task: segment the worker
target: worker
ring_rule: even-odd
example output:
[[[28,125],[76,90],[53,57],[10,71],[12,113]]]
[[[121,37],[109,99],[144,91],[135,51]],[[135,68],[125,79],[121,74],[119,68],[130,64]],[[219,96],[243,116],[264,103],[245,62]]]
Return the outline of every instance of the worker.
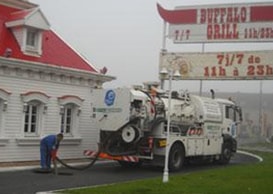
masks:
[[[60,133],[56,135],[49,135],[43,138],[40,143],[40,164],[42,169],[45,170],[50,170],[51,168],[51,160],[55,161],[60,142],[63,140],[63,135],[64,134]]]

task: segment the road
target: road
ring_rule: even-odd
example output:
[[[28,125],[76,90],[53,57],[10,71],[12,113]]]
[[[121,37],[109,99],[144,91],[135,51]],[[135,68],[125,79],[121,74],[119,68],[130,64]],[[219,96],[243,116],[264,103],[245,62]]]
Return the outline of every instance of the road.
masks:
[[[158,177],[162,176],[162,168],[145,165],[143,167],[135,169],[129,169],[123,168],[114,162],[109,162],[105,163],[99,163],[88,169],[83,171],[78,171],[67,169],[59,169],[59,172],[64,175],[42,174],[34,173],[33,170],[18,171],[12,172],[0,172],[0,194],[33,194],[37,192],[79,187],[98,185],[122,182],[126,181],[142,179],[147,178]],[[182,173],[180,174],[196,171],[213,168],[220,168],[225,167],[220,165],[206,164],[201,165],[188,165],[184,167],[184,169],[178,172],[172,174]],[[246,163],[258,162],[258,160],[252,157],[246,155],[240,154],[236,154],[231,161],[229,165],[245,164]]]

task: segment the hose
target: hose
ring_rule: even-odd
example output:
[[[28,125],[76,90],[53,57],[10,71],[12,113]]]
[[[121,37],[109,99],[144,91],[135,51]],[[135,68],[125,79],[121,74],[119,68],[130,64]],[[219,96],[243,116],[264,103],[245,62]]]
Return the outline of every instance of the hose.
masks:
[[[152,124],[151,127],[152,130],[154,130],[160,123],[165,122],[166,122],[166,118],[162,117],[158,117],[160,118],[155,119]]]
[[[99,148],[97,153],[95,157],[90,163],[85,166],[79,167],[72,166],[66,163],[62,160],[60,158],[56,157],[56,160],[61,164],[67,168],[75,170],[84,170],[93,166],[97,160],[102,150],[102,146],[100,146],[104,144],[99,144]],[[104,143],[110,139],[110,134],[105,140],[103,143]]]
[[[88,164],[86,166],[78,167],[72,166],[66,163],[62,160],[60,158],[56,157],[56,160],[61,164],[67,168],[75,170],[84,170],[88,168],[89,168],[94,165],[98,158],[100,153],[101,153],[101,149],[99,147],[99,150],[96,155],[94,159]]]
[[[90,163],[85,166],[79,167],[72,166],[66,163],[62,160],[60,158],[56,157],[56,160],[65,167],[70,169],[77,170],[84,170],[93,166],[99,157],[100,154],[102,150],[102,146],[99,146],[98,152],[97,153],[95,157]],[[132,122],[133,122],[137,119],[136,118],[128,122],[121,127],[116,131],[117,133],[126,126]],[[105,138],[104,142],[101,144],[99,145],[103,145],[108,141],[109,141],[110,138],[114,138],[113,137],[111,134],[106,138]]]
[[[92,163],[90,163],[85,166],[81,167],[77,167],[69,165],[62,160],[60,158],[56,157],[56,160],[61,164],[67,168],[75,170],[84,170],[94,165],[94,164],[98,158],[99,152],[98,152],[97,156],[90,162]]]

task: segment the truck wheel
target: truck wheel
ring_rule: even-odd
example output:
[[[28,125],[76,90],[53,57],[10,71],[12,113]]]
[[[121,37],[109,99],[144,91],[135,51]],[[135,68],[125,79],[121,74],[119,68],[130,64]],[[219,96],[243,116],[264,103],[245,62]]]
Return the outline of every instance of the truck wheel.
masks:
[[[118,162],[122,167],[127,168],[134,168],[141,167],[142,163],[142,161],[136,162],[132,162],[122,161],[118,161]]]
[[[169,153],[169,166],[168,166],[170,171],[176,171],[181,170],[182,167],[185,160],[185,152],[183,148],[180,144],[176,143],[171,147],[171,149]]]
[[[230,144],[228,143],[224,143],[223,146],[221,155],[220,159],[219,163],[220,161],[220,164],[228,164],[231,158],[232,154],[232,149]]]

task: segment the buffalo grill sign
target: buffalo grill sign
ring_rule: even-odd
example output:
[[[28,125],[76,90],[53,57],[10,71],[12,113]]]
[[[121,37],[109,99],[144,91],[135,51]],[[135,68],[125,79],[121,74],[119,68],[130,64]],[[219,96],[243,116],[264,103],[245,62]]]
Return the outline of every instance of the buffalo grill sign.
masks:
[[[164,68],[169,69],[173,69],[173,71],[179,71],[181,75],[180,79],[193,80],[212,80],[216,79],[221,80],[221,79],[226,80],[230,79],[232,80],[236,79],[240,80],[245,79],[264,79],[273,80],[273,51],[254,51],[252,52],[217,52],[205,53],[169,53],[165,52],[161,53],[160,58],[160,71]],[[161,78],[162,80],[170,78],[166,76]]]
[[[210,6],[180,7],[178,7],[174,10],[167,10],[163,8],[158,4],[158,11],[163,20],[169,24],[169,28],[168,37],[172,39],[176,43],[193,43],[216,42],[250,42],[273,41],[273,2],[268,3],[250,4],[226,4]]]

